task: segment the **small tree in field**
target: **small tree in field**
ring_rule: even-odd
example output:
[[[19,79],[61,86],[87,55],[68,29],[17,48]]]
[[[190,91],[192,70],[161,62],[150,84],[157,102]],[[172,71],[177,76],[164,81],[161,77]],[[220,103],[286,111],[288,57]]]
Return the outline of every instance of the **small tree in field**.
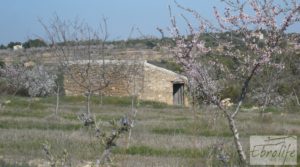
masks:
[[[98,31],[93,30],[90,26],[77,20],[73,22],[68,22],[57,17],[48,25],[41,22],[47,34],[52,47],[52,51],[59,64],[58,67],[63,70],[65,79],[70,81],[79,93],[84,93],[86,97],[86,112],[79,115],[78,117],[88,129],[93,131],[95,133],[90,133],[91,138],[93,134],[103,146],[104,150],[98,158],[96,164],[96,166],[100,164],[110,163],[112,161],[110,157],[112,148],[116,145],[116,141],[120,138],[122,134],[126,133],[131,130],[132,124],[131,115],[125,116],[119,122],[114,120],[110,121],[112,128],[110,133],[102,129],[102,124],[101,120],[96,120],[96,117],[92,115],[91,108],[91,97],[95,94],[100,94],[102,99],[102,95],[107,87],[112,84],[124,82],[127,80],[132,82],[127,76],[136,75],[138,69],[139,63],[135,61],[120,60],[120,57],[115,57],[109,54],[109,49],[106,44],[108,37],[107,21],[104,17]],[[134,77],[132,81],[136,81]],[[132,94],[134,97],[136,94]]]
[[[199,26],[195,29],[187,18],[183,16],[189,28],[188,34],[184,35],[181,34],[176,23],[176,19],[170,13],[172,25],[170,31],[177,46],[172,48],[174,57],[183,68],[191,84],[191,89],[192,93],[198,99],[202,99],[217,106],[222,110],[228,121],[229,127],[232,132],[236,149],[241,163],[246,164],[246,156],[244,150],[240,141],[238,127],[236,123],[236,117],[244,100],[249,89],[250,81],[259,73],[263,71],[265,67],[270,66],[278,68],[284,68],[281,64],[277,62],[275,58],[285,52],[286,48],[281,45],[286,39],[286,31],[292,24],[299,23],[300,19],[300,7],[296,0],[283,0],[279,2],[272,0],[262,0],[264,1],[252,0],[245,1],[239,0],[221,0],[226,5],[223,15],[214,7],[214,13],[220,26],[214,26],[213,24],[201,17],[201,15],[192,9],[185,8],[177,4],[179,8],[189,12],[199,21]],[[220,96],[220,91],[224,85],[216,76],[216,71],[224,73],[225,79],[235,80],[238,82],[242,80],[241,92],[236,104],[234,110],[230,110],[228,99],[222,99]],[[218,57],[210,60],[206,59],[212,52],[216,52],[214,49],[207,47],[205,43],[200,37],[204,34],[208,34],[214,37],[218,43],[222,45],[224,49],[219,55],[224,57],[233,58],[237,63],[239,67],[234,70],[229,70],[219,61]],[[231,34],[221,39],[217,33],[226,33]]]
[[[72,21],[67,21],[63,20],[56,16],[53,21],[48,26],[41,21],[41,22],[48,36],[49,42],[51,43],[52,51],[58,62],[60,69],[63,69],[65,75],[81,89],[85,91],[87,111],[86,109],[87,119],[91,118],[91,108],[90,106],[91,96],[96,93],[102,94],[104,89],[108,87],[111,83],[123,77],[125,73],[125,63],[121,61],[117,61],[117,58],[111,56],[108,51],[106,44],[108,37],[107,21],[104,17],[99,29],[100,30],[95,30],[85,23],[78,20]]]

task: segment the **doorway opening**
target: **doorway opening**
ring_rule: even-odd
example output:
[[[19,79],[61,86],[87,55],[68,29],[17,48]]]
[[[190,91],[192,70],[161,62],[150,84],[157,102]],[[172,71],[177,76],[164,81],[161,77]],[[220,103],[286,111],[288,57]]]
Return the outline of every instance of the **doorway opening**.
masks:
[[[184,84],[182,83],[173,83],[173,103],[174,105],[178,105],[183,106],[184,104]]]

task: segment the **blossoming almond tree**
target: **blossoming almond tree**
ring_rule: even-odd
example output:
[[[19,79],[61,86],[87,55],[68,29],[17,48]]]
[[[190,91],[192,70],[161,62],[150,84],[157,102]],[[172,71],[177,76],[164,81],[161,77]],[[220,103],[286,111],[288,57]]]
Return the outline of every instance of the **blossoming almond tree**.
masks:
[[[55,82],[56,77],[55,75],[51,75],[45,68],[45,67],[41,65],[32,67],[33,68],[27,68],[25,67],[21,64],[15,64],[11,65],[7,65],[4,67],[0,69],[0,79],[5,81],[10,88],[12,92],[10,92],[12,96],[16,95],[21,89],[24,89],[28,95],[28,96],[33,97],[39,97],[48,95],[53,93],[54,85],[55,85],[54,80]]]
[[[280,45],[286,38],[285,32],[291,25],[299,23],[300,19],[300,7],[296,0],[281,0],[277,1],[271,0],[222,0],[225,6],[224,13],[219,12],[217,8],[214,8],[214,13],[218,22],[217,27],[204,18],[197,11],[181,6],[176,2],[178,7],[192,14],[200,24],[196,29],[186,17],[182,15],[188,26],[188,34],[182,35],[177,25],[175,18],[170,11],[171,21],[171,26],[170,31],[176,44],[172,49],[174,57],[183,68],[185,73],[189,80],[191,93],[199,99],[200,97],[208,102],[217,106],[223,112],[226,117],[234,139],[234,143],[241,163],[246,164],[246,156],[239,137],[239,133],[236,122],[236,117],[249,89],[249,84],[252,79],[267,66],[273,66],[277,68],[285,67],[274,60],[275,56],[282,54],[286,49]],[[239,65],[237,69],[227,75],[231,79],[243,79],[241,92],[234,110],[230,109],[227,104],[227,99],[222,99],[219,94],[222,87],[222,82],[215,78],[211,69],[217,68],[222,70],[225,74],[229,71],[217,60],[201,61],[212,52],[217,52],[212,48],[206,47],[205,43],[200,36],[204,34],[209,34],[216,39],[216,41],[226,47],[219,55],[233,58]],[[222,39],[218,37],[218,33],[227,33],[235,34],[226,36]],[[238,49],[234,40],[239,42],[237,43],[244,48],[243,52]]]

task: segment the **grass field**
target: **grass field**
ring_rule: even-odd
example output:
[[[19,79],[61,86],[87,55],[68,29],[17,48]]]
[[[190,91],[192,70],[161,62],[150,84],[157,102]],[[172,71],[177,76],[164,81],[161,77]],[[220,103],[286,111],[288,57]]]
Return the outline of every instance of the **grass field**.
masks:
[[[139,167],[146,166],[168,166],[172,167],[181,166],[223,166],[222,162],[217,158],[221,153],[229,156],[229,167],[237,163],[237,156],[235,152],[232,138],[225,117],[213,107],[200,107],[197,112],[193,112],[188,108],[174,107],[159,103],[149,102],[141,102],[136,116],[135,125],[132,130],[132,136],[127,149],[126,146],[128,142],[126,134],[118,140],[117,146],[113,150],[114,165],[128,167],[135,166]],[[54,116],[55,102],[55,98],[47,98],[33,99],[18,97],[4,97],[10,101],[0,112],[0,166],[16,167],[43,166],[47,166],[46,156],[43,150],[43,143],[48,142],[52,147],[53,154],[58,155],[62,153],[65,148],[69,154],[70,160],[73,166],[82,166],[96,160],[100,156],[103,149],[100,143],[91,134],[92,132],[81,124],[81,122],[77,119],[77,115],[85,111],[84,101],[84,97],[66,97],[62,98],[60,111],[58,116]],[[241,140],[248,154],[249,140],[249,135],[300,135],[300,116],[298,112],[294,112],[288,113],[283,110],[267,113],[261,118],[259,110],[249,109],[244,109],[238,116],[238,126],[240,130]],[[96,115],[97,120],[101,120],[102,129],[106,131],[110,129],[108,122],[113,119],[119,119],[131,111],[130,104],[131,102],[129,98],[107,97],[103,99],[103,105],[100,105],[99,98],[93,98],[92,112]],[[298,151],[298,162],[300,154]]]

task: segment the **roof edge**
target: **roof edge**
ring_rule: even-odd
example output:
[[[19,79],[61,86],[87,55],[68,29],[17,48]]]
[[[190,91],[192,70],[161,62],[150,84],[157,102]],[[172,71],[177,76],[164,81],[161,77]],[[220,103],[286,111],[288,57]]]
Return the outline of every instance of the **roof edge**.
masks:
[[[187,80],[187,77],[183,75],[177,73],[173,71],[160,67],[157,66],[149,63],[146,61],[145,60],[144,64],[149,67],[154,68],[161,71],[168,73],[172,75],[174,75],[178,77],[185,78],[183,79]]]

